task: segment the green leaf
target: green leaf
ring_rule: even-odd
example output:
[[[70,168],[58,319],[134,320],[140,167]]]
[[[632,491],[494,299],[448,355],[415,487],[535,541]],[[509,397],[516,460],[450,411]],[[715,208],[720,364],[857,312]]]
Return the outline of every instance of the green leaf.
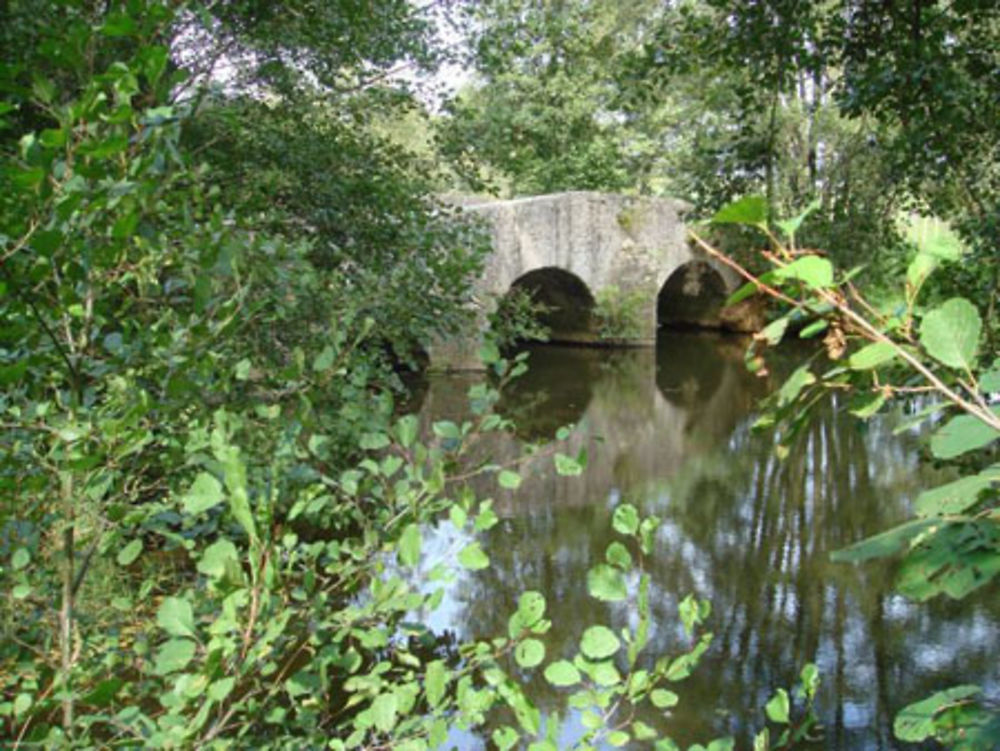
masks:
[[[974,366],[982,327],[982,323],[978,312],[974,305],[964,298],[952,298],[925,315],[922,321],[920,331],[920,342],[931,356],[948,367],[970,371]]]
[[[958,260],[964,252],[964,247],[960,238],[951,228],[949,224],[935,217],[927,217],[911,215],[904,220],[904,230],[906,238],[915,245],[920,253],[925,253],[941,260],[951,261]]]
[[[417,524],[411,523],[404,530],[398,542],[397,554],[399,560],[402,565],[410,567],[416,566],[420,559],[422,543],[422,538],[420,529]]]
[[[828,259],[814,255],[806,255],[798,258],[786,266],[774,270],[775,280],[782,281],[794,279],[802,282],[812,289],[822,290],[833,286],[834,280],[833,265]]]
[[[577,476],[581,474],[583,467],[577,460],[565,455],[557,452],[554,456],[554,463],[557,473],[562,476]]]
[[[615,654],[620,648],[621,644],[619,638],[608,628],[597,624],[585,630],[581,640],[581,651],[588,658],[592,660],[602,660]]]
[[[632,568],[633,562],[632,557],[627,548],[620,542],[615,541],[609,544],[605,552],[605,558],[608,563],[624,571],[628,571]]]
[[[819,199],[815,199],[798,215],[788,219],[775,222],[776,226],[791,240],[792,240],[806,218],[821,207],[821,203]]]
[[[848,361],[849,367],[854,370],[867,370],[875,368],[895,358],[899,353],[892,343],[879,341],[868,345],[852,354]]]
[[[229,512],[246,533],[251,540],[257,540],[256,525],[249,501],[246,484],[246,467],[238,448],[228,444],[217,447],[217,457],[223,467],[228,495],[228,506]]]
[[[955,599],[962,599],[975,590],[989,583],[1000,571],[1000,555],[996,554],[1000,546],[1000,527],[990,520],[964,520],[943,522],[935,518],[935,525],[909,551],[902,561],[898,571],[897,590],[909,599],[924,601],[943,593]]]
[[[534,591],[527,591],[520,596],[518,603],[518,608],[517,612],[523,625],[528,628],[534,625],[541,619],[545,612],[546,602],[544,596],[538,592]]]
[[[85,142],[80,148],[80,153],[86,155],[95,160],[102,160],[120,155],[128,149],[129,141],[127,135],[123,134],[113,135],[100,141],[94,142],[95,141]]]
[[[8,175],[12,183],[17,187],[27,191],[33,191],[39,188],[45,179],[46,173],[44,169],[40,167],[31,167],[33,168],[11,170]]]
[[[766,226],[768,215],[768,208],[766,199],[762,196],[756,195],[752,195],[744,197],[721,208],[710,220],[713,224],[737,224],[755,226]]]
[[[820,676],[818,667],[812,663],[808,663],[802,667],[800,674],[800,680],[805,694],[808,699],[814,698],[820,682]]]
[[[930,446],[932,454],[939,459],[950,459],[983,447],[995,441],[1000,435],[998,431],[979,419],[971,415],[962,414],[953,418],[935,432],[931,437]]]
[[[861,419],[866,420],[878,412],[886,402],[887,398],[885,393],[879,392],[878,393],[861,395],[861,399],[853,399],[850,413]],[[852,405],[857,404],[857,406]]]
[[[237,363],[235,367],[234,374],[235,378],[240,381],[246,381],[249,377],[251,367],[251,362],[248,358],[244,358]]]
[[[919,534],[936,524],[933,520],[923,519],[913,520],[876,535],[843,549],[831,553],[831,560],[838,562],[859,562],[892,555],[898,552]]]
[[[503,470],[496,476],[501,487],[512,490],[516,490],[521,485],[521,478],[518,473],[508,470]]]
[[[520,739],[519,735],[515,729],[509,726],[504,726],[493,731],[491,738],[499,751],[508,751],[515,746]]]
[[[427,666],[425,678],[425,691],[429,705],[433,708],[438,706],[444,698],[446,694],[446,686],[450,677],[450,673],[443,660],[436,660],[429,663]]]
[[[385,448],[390,445],[390,440],[384,433],[378,432],[369,432],[363,434],[359,441],[360,448],[366,451],[377,451]]]
[[[95,707],[105,707],[109,705],[117,694],[125,684],[124,680],[117,678],[105,679],[99,683],[87,694],[82,699],[83,704]]]
[[[370,711],[373,723],[376,728],[382,732],[387,733],[393,729],[397,722],[398,704],[398,700],[395,693],[382,693],[377,696],[372,703]]]
[[[499,522],[499,519],[491,507],[482,507],[480,512],[476,515],[474,523],[474,529],[477,533],[489,530]]]
[[[610,565],[601,563],[591,568],[587,573],[587,586],[589,594],[597,599],[607,602],[621,601],[627,597],[627,590],[624,576],[621,570]]]
[[[748,282],[739,288],[727,298],[723,305],[724,308],[733,306],[754,295],[759,289],[758,283],[752,282]]]
[[[109,13],[101,27],[101,32],[105,35],[111,37],[121,37],[133,35],[139,30],[134,17],[123,11],[114,11]]]
[[[606,735],[606,740],[609,745],[613,747],[618,748],[625,746],[631,740],[631,736],[627,732],[620,730],[614,730]]]
[[[775,346],[781,341],[789,325],[790,318],[786,315],[770,323],[761,330],[760,335],[770,346]]]
[[[654,689],[650,694],[650,699],[654,706],[660,709],[666,709],[671,708],[677,705],[679,701],[679,696],[675,693],[671,691],[663,689]]]
[[[131,541],[119,551],[116,557],[117,563],[122,566],[127,566],[134,562],[139,556],[143,549],[143,542],[139,537]]]
[[[154,674],[165,675],[182,670],[190,663],[196,653],[196,643],[189,639],[171,639],[162,645],[157,652],[153,669]]]
[[[1000,466],[995,466],[977,475],[963,477],[957,480],[923,492],[919,495],[915,503],[915,512],[921,516],[939,516],[963,513],[977,504],[981,492],[1000,480]]]
[[[419,424],[419,419],[414,415],[406,415],[398,420],[396,424],[396,436],[401,446],[405,448],[412,446],[418,434]]]
[[[996,358],[991,366],[991,370],[980,376],[979,385],[982,392],[987,394],[996,392],[1000,392],[1000,358]]]
[[[775,694],[767,703],[765,707],[766,714],[771,721],[778,723],[786,724],[789,722],[790,702],[789,695],[785,689],[779,688]]]
[[[784,406],[794,401],[805,387],[816,382],[816,378],[810,371],[807,365],[803,365],[791,374],[779,390],[778,399],[779,406]]]
[[[208,687],[207,692],[209,699],[217,702],[221,702],[225,700],[231,692],[235,685],[235,678],[228,676],[212,682]]]
[[[13,703],[13,711],[16,716],[20,716],[29,710],[32,704],[33,698],[31,694],[23,691],[22,693],[18,694]]]
[[[453,422],[449,421],[438,421],[433,424],[432,429],[435,435],[443,439],[458,440],[462,437],[459,427]]]
[[[713,637],[712,633],[705,633],[695,647],[689,653],[680,655],[671,662],[664,675],[667,680],[674,682],[683,680],[690,676],[692,672],[711,643]]]
[[[808,339],[826,330],[830,323],[824,319],[820,319],[804,327],[799,333],[799,339]]]
[[[918,252],[908,266],[906,275],[908,288],[915,291],[920,288],[924,282],[934,271],[940,264],[940,259],[928,253]]]
[[[453,504],[449,510],[449,518],[454,527],[459,530],[463,528],[467,522],[468,514],[464,508],[457,504]]]
[[[223,490],[222,485],[213,475],[200,471],[188,492],[182,498],[182,504],[185,512],[192,515],[200,514],[216,506],[223,501]]]
[[[615,666],[612,660],[607,660],[594,662],[578,659],[577,666],[591,677],[592,681],[597,685],[603,687],[610,687],[619,685],[622,681],[621,675]]]
[[[639,528],[640,544],[640,548],[642,552],[648,555],[652,553],[655,539],[654,535],[659,526],[660,522],[659,518],[655,516],[647,516],[641,523]]]
[[[530,735],[536,735],[539,731],[541,720],[541,713],[524,693],[519,686],[511,681],[503,681],[498,686],[498,691],[506,703],[514,712],[520,726]]]
[[[529,638],[519,643],[515,649],[515,658],[519,666],[523,668],[533,668],[542,662],[545,656],[545,647],[543,643],[537,639]]]
[[[470,570],[478,570],[483,569],[489,566],[489,558],[483,550],[478,542],[473,542],[468,545],[459,552],[458,556],[458,560],[461,566]]]
[[[709,744],[706,751],[732,751],[735,747],[735,739],[731,737],[726,737],[713,740]]]
[[[685,632],[689,637],[693,635],[695,627],[703,623],[709,617],[711,610],[711,603],[707,600],[698,600],[694,595],[689,594],[678,604],[678,610]]]
[[[639,525],[639,515],[635,507],[630,504],[622,504],[615,508],[612,519],[612,525],[615,531],[620,534],[629,536],[633,535],[637,532]]]
[[[11,559],[11,566],[16,571],[23,569],[30,563],[31,557],[29,551],[23,547],[16,550]]]
[[[220,580],[230,571],[239,572],[239,554],[235,545],[229,539],[221,538],[207,547],[197,565],[197,570],[204,575],[215,580]]]
[[[544,672],[544,676],[547,681],[554,686],[559,687],[566,687],[578,684],[581,680],[581,676],[577,668],[571,663],[565,660],[560,660],[547,666]]]
[[[172,636],[195,636],[195,631],[192,607],[188,601],[177,597],[167,597],[162,602],[157,612],[157,621],[160,627]]]
[[[974,685],[961,685],[938,692],[927,698],[907,706],[896,715],[892,729],[897,739],[907,742],[921,742],[935,735],[935,718],[942,711],[980,693],[981,687]]]
[[[336,358],[336,354],[332,346],[327,345],[315,358],[312,365],[313,371],[319,373],[329,370],[333,365]]]
[[[487,367],[497,364],[501,359],[499,350],[495,342],[487,340],[483,343],[479,350],[479,358],[483,365]]]

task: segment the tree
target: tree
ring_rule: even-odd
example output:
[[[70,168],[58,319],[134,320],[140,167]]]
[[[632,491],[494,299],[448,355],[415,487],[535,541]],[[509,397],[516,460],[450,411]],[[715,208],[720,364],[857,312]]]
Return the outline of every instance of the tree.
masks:
[[[597,3],[544,3],[502,0],[471,5],[468,43],[473,50],[471,62],[480,79],[460,93],[447,107],[448,116],[440,121],[439,147],[470,188],[481,190],[491,178],[497,181],[497,188],[519,195],[578,189],[620,190],[631,184],[614,103],[613,57],[618,54],[617,38],[633,5]]]
[[[973,297],[992,321],[997,289],[996,236],[997,158],[995,123],[997,115],[994,77],[1000,20],[995,3],[975,1],[953,3],[922,0],[869,1],[857,0],[805,4],[792,0],[765,0],[750,3],[711,0],[712,24],[699,23],[692,32],[709,41],[707,51],[730,68],[754,72],[746,90],[748,101],[768,97],[775,104],[805,82],[809,91],[821,93],[850,127],[862,126],[845,169],[833,189],[851,197],[848,205],[868,204],[882,192],[891,198],[888,206],[914,208],[952,220],[970,243],[975,262],[942,276],[946,285],[978,290]],[[773,207],[791,214],[794,206],[774,202],[773,171],[764,183]],[[872,184],[871,157],[878,163],[876,191],[863,190]],[[852,214],[834,213],[830,219],[857,221]],[[888,215],[881,209],[875,213],[876,222]],[[863,193],[851,196],[859,186]]]
[[[410,98],[393,91],[371,90],[342,103],[316,92],[287,95],[272,103],[247,97],[219,99],[204,107],[201,116],[188,125],[186,136],[190,149],[205,156],[221,189],[220,201],[264,232],[310,243],[310,260],[339,297],[344,314],[372,321],[370,339],[405,361],[428,346],[434,336],[445,336],[468,322],[467,302],[472,279],[477,275],[489,241],[476,224],[433,197],[434,177],[419,158],[380,135],[370,123],[380,113],[392,114]]]

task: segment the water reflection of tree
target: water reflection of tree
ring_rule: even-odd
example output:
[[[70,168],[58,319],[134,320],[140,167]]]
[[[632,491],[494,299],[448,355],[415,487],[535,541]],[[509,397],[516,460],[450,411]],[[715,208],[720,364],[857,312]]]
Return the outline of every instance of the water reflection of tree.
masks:
[[[828,553],[886,528],[906,516],[907,499],[932,480],[927,469],[917,467],[912,442],[891,435],[887,424],[875,421],[866,427],[839,411],[836,402],[818,410],[783,462],[775,458],[772,434],[750,432],[744,415],[755,395],[730,357],[715,357],[721,374],[695,399],[663,406],[663,377],[643,376],[641,367],[624,368],[627,389],[647,397],[615,401],[615,368],[595,372],[589,409],[605,433],[606,442],[592,450],[592,465],[583,478],[567,480],[547,474],[525,480],[523,496],[502,506],[506,517],[484,540],[493,567],[461,582],[456,598],[465,604],[458,619],[469,634],[486,636],[504,633],[519,592],[537,588],[547,596],[554,625],[547,641],[551,657],[570,655],[588,622],[624,625],[628,616],[621,608],[596,602],[586,595],[585,570],[601,560],[609,540],[612,505],[624,497],[665,520],[651,565],[654,581],[654,651],[675,652],[682,637],[676,625],[676,602],[690,590],[712,601],[716,643],[700,669],[681,688],[684,709],[668,719],[646,717],[686,744],[725,732],[741,736],[740,747],[749,747],[749,729],[762,723],[761,707],[776,687],[790,685],[804,662],[817,661],[823,674],[821,708],[828,733],[821,746],[838,749],[891,748],[891,716],[906,703],[951,683],[997,681],[992,650],[997,641],[1000,606],[985,597],[915,607],[892,594],[892,571],[883,564],[857,567],[830,563]],[[562,696],[536,677],[530,685],[535,700],[548,711],[562,711]],[[652,442],[652,454],[672,455],[659,463],[646,456]]]
[[[771,435],[735,434],[727,453],[738,462],[711,465],[708,475],[683,484],[684,493],[670,495],[660,514],[669,520],[663,538],[673,546],[654,562],[659,604],[669,603],[694,581],[708,584],[699,593],[713,601],[716,641],[709,660],[684,691],[725,708],[729,715],[714,722],[717,730],[744,735],[775,686],[789,685],[804,662],[819,662],[826,682],[822,701],[830,748],[886,747],[890,743],[891,716],[912,696],[920,695],[950,670],[966,678],[981,675],[993,640],[958,643],[949,638],[970,615],[967,608],[944,609],[931,618],[919,607],[908,605],[892,595],[892,572],[883,565],[852,567],[829,562],[830,552],[894,524],[906,515],[905,500],[920,483],[912,451],[877,424],[869,434],[858,428],[858,423],[829,406],[818,411],[786,460],[780,462],[771,450]],[[922,670],[913,660],[928,644],[953,643],[953,658],[943,670]],[[686,721],[681,734],[704,737],[706,730]],[[660,607],[657,620],[667,622],[673,611]],[[996,607],[989,605],[995,625]]]

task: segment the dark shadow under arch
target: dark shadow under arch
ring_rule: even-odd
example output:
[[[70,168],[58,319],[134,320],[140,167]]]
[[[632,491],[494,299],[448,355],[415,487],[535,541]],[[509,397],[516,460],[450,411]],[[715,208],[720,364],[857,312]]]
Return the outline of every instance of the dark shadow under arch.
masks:
[[[720,327],[720,314],[728,295],[724,279],[708,262],[697,260],[679,266],[663,284],[657,298],[657,322],[659,327],[687,328]]]
[[[586,284],[572,273],[556,267],[544,267],[524,274],[512,283],[511,289],[521,289],[530,294],[534,300],[549,309],[539,319],[550,330],[550,342],[593,342],[593,318],[594,298]]]

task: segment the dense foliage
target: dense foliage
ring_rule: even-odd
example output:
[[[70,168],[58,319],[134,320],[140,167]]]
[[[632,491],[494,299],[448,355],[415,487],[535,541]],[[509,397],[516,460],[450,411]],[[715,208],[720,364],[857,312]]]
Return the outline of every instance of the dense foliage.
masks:
[[[947,418],[930,442],[935,457],[969,463],[962,481],[922,495],[916,521],[843,553],[849,559],[906,550],[901,586],[912,596],[961,595],[998,573],[994,466],[981,466],[996,443],[999,366],[980,344],[997,329],[997,9],[989,2],[831,2],[803,8],[793,0],[545,3],[493,0],[465,4],[478,79],[436,118],[436,149],[413,154],[393,132],[423,107],[393,69],[430,67],[443,56],[428,9],[400,0],[314,2],[5,0],[0,7],[0,571],[5,593],[0,612],[0,734],[17,746],[430,748],[445,744],[450,729],[488,729],[495,746],[551,749],[558,741],[523,688],[534,673],[560,691],[583,720],[579,748],[640,742],[677,748],[639,717],[671,710],[680,700],[670,687],[687,676],[711,643],[708,604],[689,597],[679,612],[685,636],[671,656],[647,655],[651,617],[647,564],[657,523],[623,502],[614,513],[615,540],[586,577],[589,595],[633,609],[627,628],[589,624],[571,654],[551,654],[544,640],[556,607],[529,589],[495,638],[461,645],[419,622],[440,602],[453,567],[478,570],[490,564],[475,536],[498,521],[491,505],[468,489],[473,475],[516,489],[519,458],[501,467],[473,451],[480,436],[511,427],[493,411],[500,390],[526,367],[487,344],[481,353],[495,384],[470,391],[473,420],[425,425],[396,411],[397,369],[469,319],[486,237],[433,193],[442,187],[522,193],[586,188],[678,193],[707,208],[754,189],[764,194],[719,212],[716,223],[771,230],[769,216],[815,201],[812,213],[778,227],[801,243],[772,239],[775,269],[762,279],[790,308],[762,334],[774,343],[800,322],[811,335],[824,329],[833,367],[802,366],[776,398],[778,412],[796,426],[792,407],[820,385],[861,390],[856,412],[865,417],[911,387],[910,370],[925,378]],[[908,709],[897,723],[901,739],[995,734],[996,721],[960,686]],[[806,665],[797,692],[777,691],[754,748],[788,747],[810,734],[818,675]],[[885,288],[903,279],[894,311],[861,302],[827,258],[797,250],[807,240],[845,264],[875,259]],[[940,266],[964,252],[957,237],[916,221],[914,261],[900,248],[896,213],[911,205],[949,217],[967,240],[963,264]],[[527,296],[499,303],[497,342],[545,334],[531,318],[538,306]],[[596,301],[602,334],[612,340],[634,329],[636,301],[611,288]],[[433,561],[422,544],[427,524],[452,525],[462,542]],[[554,471],[579,475],[586,460],[552,448]],[[971,298],[943,300],[961,286]]]

